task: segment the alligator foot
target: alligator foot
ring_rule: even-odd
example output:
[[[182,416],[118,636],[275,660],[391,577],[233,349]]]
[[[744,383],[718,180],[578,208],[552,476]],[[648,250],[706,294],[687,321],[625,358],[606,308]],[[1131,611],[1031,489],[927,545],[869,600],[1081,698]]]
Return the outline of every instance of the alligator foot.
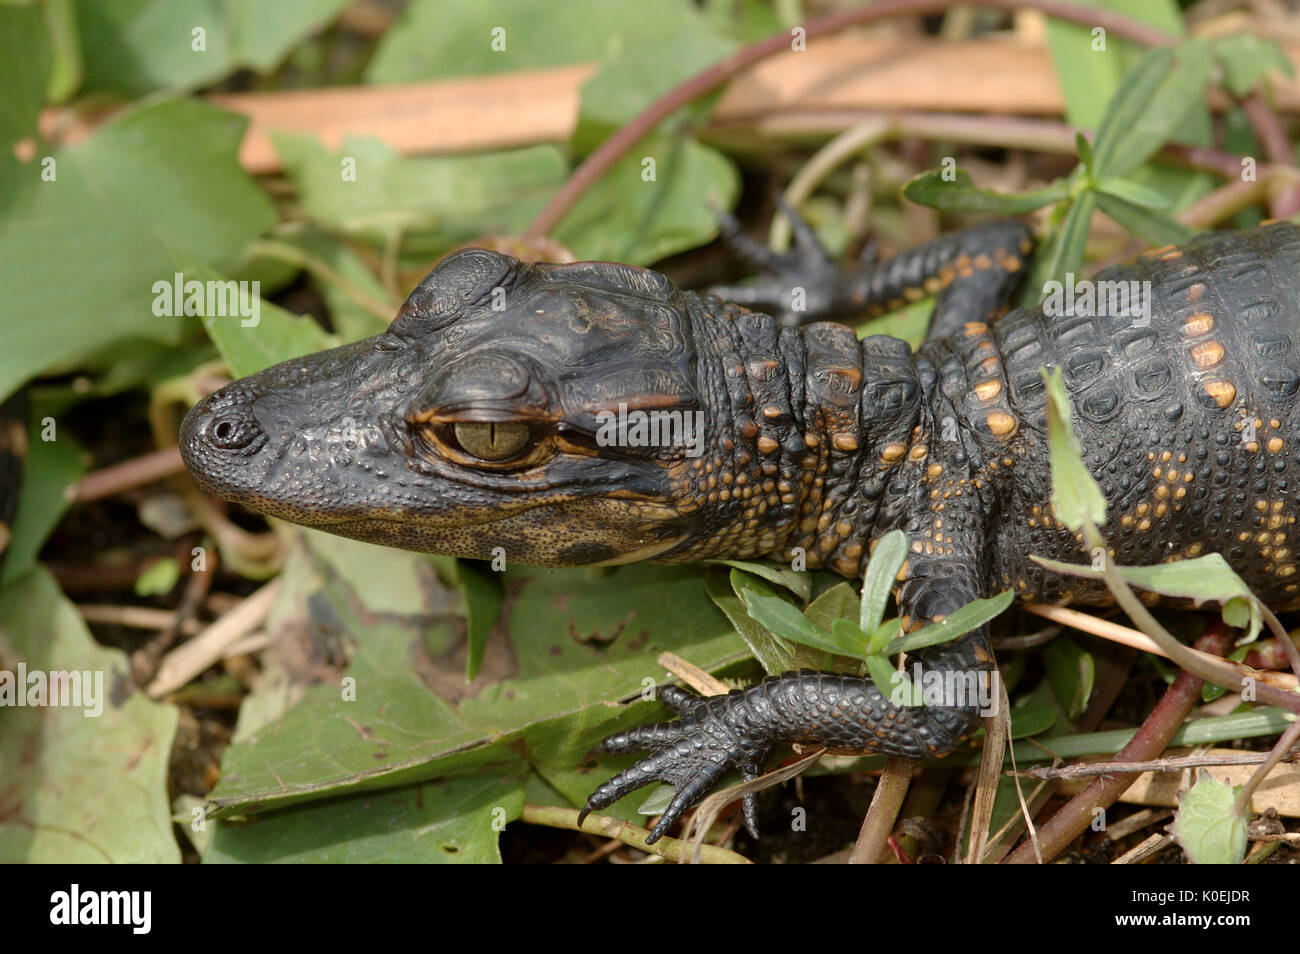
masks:
[[[768,732],[744,717],[750,704],[742,692],[706,698],[672,686],[661,688],[659,697],[681,717],[676,722],[647,725],[607,737],[594,751],[612,754],[649,750],[653,753],[605,782],[589,797],[579,816],[579,823],[592,811],[602,809],[633,791],[656,781],[669,782],[676,790],[675,797],[650,832],[646,843],[657,842],[682,814],[712,788],[728,770],[738,770],[746,782],[758,777],[774,743]],[[743,797],[743,815],[748,832],[757,839],[757,804],[753,793]]]
[[[831,257],[808,224],[783,198],[778,198],[779,207],[792,225],[794,244],[788,252],[778,253],[745,234],[735,217],[723,211],[717,213],[721,238],[743,258],[762,272],[756,279],[743,285],[722,285],[709,288],[709,293],[743,306],[771,314],[787,326],[797,326],[834,315],[838,311],[837,290],[846,284],[849,276]],[[875,257],[875,246],[871,245],[864,251],[865,266]]]

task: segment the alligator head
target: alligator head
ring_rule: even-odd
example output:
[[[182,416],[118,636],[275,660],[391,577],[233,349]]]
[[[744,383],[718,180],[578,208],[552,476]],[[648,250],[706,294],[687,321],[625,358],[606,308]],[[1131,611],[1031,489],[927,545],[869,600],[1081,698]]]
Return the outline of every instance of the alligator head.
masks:
[[[494,252],[471,248],[449,256],[415,288],[386,334],[285,362],[226,386],[196,404],[181,426],[180,445],[187,468],[205,491],[292,522],[391,546],[482,559],[498,555],[536,565],[574,565],[699,556],[693,540],[717,525],[701,518],[720,430],[709,398],[698,391],[692,309],[700,309],[700,298],[677,290],[659,273],[612,263],[526,264]]]

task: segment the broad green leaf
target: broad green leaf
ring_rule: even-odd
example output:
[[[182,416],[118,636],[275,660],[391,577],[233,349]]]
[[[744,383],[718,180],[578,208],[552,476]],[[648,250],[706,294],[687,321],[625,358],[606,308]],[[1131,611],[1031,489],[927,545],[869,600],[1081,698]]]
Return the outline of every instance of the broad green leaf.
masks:
[[[794,570],[779,563],[738,560],[717,559],[702,561],[707,564],[728,566],[756,576],[789,590],[805,602],[811,594],[812,579],[810,573]]]
[[[455,562],[456,572],[456,581],[466,604],[467,614],[467,643],[466,682],[472,682],[479,672],[489,633],[497,620],[504,602],[504,594],[500,574],[494,573],[485,565],[476,565],[473,561],[459,560]]]
[[[552,235],[581,259],[610,260],[645,266],[672,254],[709,242],[717,233],[717,223],[711,209],[733,207],[740,183],[734,164],[724,155],[687,137],[657,134],[646,137],[615,163],[582,198],[553,231]]]
[[[1020,215],[1069,197],[1068,184],[1065,179],[1058,179],[1043,188],[1016,193],[1001,193],[976,187],[965,169],[956,168],[954,181],[947,181],[942,170],[931,170],[915,176],[903,188],[904,196],[914,202],[947,211],[985,212],[1003,215]]]
[[[0,4],[0,89],[5,92],[0,98],[0,155],[10,157],[14,143],[35,136],[39,113],[46,99],[47,81],[50,74],[53,57],[44,21],[42,4],[33,3],[25,5]],[[3,173],[11,176],[12,169]]]
[[[843,581],[837,583],[818,596],[803,612],[813,624],[823,629],[830,630],[836,620],[850,620],[857,616],[859,611],[859,601],[858,594],[850,583]]]
[[[1017,739],[1034,736],[1051,729],[1056,719],[1056,708],[1051,705],[1023,705],[1010,710],[1011,725],[1010,738]]]
[[[239,823],[209,822],[214,831],[210,848],[204,854],[204,863],[421,863],[500,863],[499,837],[501,826],[520,817],[524,802],[524,770],[521,762],[517,767],[302,805]]]
[[[917,631],[895,638],[886,649],[886,654],[891,656],[900,652],[910,652],[949,641],[970,632],[995,618],[1008,608],[1016,597],[1012,590],[1007,590],[994,597],[977,599],[956,610],[939,622],[930,624]]]
[[[1083,650],[1068,636],[1062,635],[1050,641],[1043,649],[1042,657],[1052,689],[1059,704],[1071,721],[1077,720],[1086,707],[1093,688],[1095,676],[1095,664],[1091,655]]]
[[[713,567],[706,571],[706,586],[708,594],[714,603],[726,616],[768,675],[772,675],[808,666],[816,667],[825,655],[782,639],[754,620],[748,613],[743,602],[737,594],[741,585],[732,583],[742,572],[737,570],[728,571]],[[805,662],[799,662],[802,656]]]
[[[898,705],[907,706],[918,706],[923,704],[923,698],[906,673],[900,671],[883,655],[869,655],[864,660],[873,683],[882,696]]]
[[[84,45],[86,86],[91,89],[136,94],[159,88],[188,89],[210,83],[243,66],[265,72],[277,65],[297,42],[336,17],[348,0],[278,0],[272,4],[251,0],[190,0],[184,3],[161,3],[156,0],[78,0],[77,9]]]
[[[522,230],[569,174],[561,150],[549,144],[504,151],[460,156],[404,157],[376,138],[347,138],[339,150],[326,149],[313,135],[273,133],[272,139],[309,218],[322,227],[380,245],[400,237],[404,250],[432,256],[483,234],[516,234]]]
[[[391,83],[495,73],[616,59],[628,51],[658,38],[679,36],[685,29],[709,29],[689,0],[642,0],[635,4],[610,3],[605,0],[570,0],[556,4],[539,4],[529,0],[416,0],[405,7],[395,23],[383,36],[367,68],[366,77],[371,83]]]
[[[1243,98],[1250,94],[1270,72],[1276,71],[1288,76],[1295,76],[1294,69],[1286,53],[1273,41],[1248,33],[1239,33],[1217,38],[1213,43],[1214,58],[1222,68],[1224,87],[1236,97]]]
[[[896,529],[890,531],[877,539],[871,551],[864,577],[859,616],[859,627],[865,632],[872,632],[880,626],[899,571],[907,558],[907,538],[903,531]]]
[[[1082,462],[1082,450],[1072,427],[1072,413],[1060,368],[1054,368],[1049,375],[1045,369],[1041,372],[1046,383],[1049,453],[1051,461],[1052,483],[1051,503],[1058,520],[1073,531],[1079,532],[1087,521],[1100,526],[1106,520],[1106,502],[1099,487]]]
[[[286,360],[329,348],[338,344],[337,338],[327,333],[311,317],[294,315],[269,302],[257,299],[257,314],[248,318],[237,315],[214,316],[200,315],[203,325],[235,377],[244,377]],[[197,268],[186,273],[187,280],[225,282],[224,277],[209,269]]]
[[[1189,789],[1179,793],[1179,804],[1171,830],[1191,861],[1196,864],[1240,864],[1244,858],[1248,845],[1247,820],[1233,811],[1238,789],[1216,779],[1202,768],[1196,783]]]
[[[1197,607],[1210,600],[1222,604],[1224,623],[1239,628],[1248,628],[1247,641],[1255,639],[1263,624],[1258,601],[1244,582],[1218,552],[1203,556],[1150,566],[1119,566],[1113,567],[1124,580],[1133,586],[1169,597],[1192,600]],[[1034,556],[1035,561],[1052,570],[1099,581],[1104,576],[1099,570]]]
[[[639,41],[620,56],[606,61],[582,86],[578,120],[569,144],[580,155],[590,152],[610,135],[663,95],[693,75],[723,60],[734,52],[736,44],[722,38],[705,25],[694,25],[673,35]],[[719,93],[695,101],[663,121],[663,127],[673,128],[688,120],[699,121],[705,119]]]
[[[737,584],[737,591],[751,617],[776,635],[790,641],[840,655],[853,656],[855,647],[841,643],[832,633],[813,623],[793,605],[777,595],[763,582],[751,577],[738,577],[733,576],[733,584]]]
[[[86,471],[82,459],[83,449],[67,429],[60,428],[56,419],[53,433],[56,439],[49,441],[42,439],[47,427],[43,424],[34,431],[29,428],[27,438],[28,448],[11,538],[0,573],[0,585],[7,585],[31,569],[43,544],[71,503],[64,493],[80,480]]]
[[[22,164],[0,155],[0,178],[8,187],[0,198],[0,296],[5,302],[5,347],[0,352],[0,400],[37,373],[73,366],[107,345],[134,338],[178,343],[189,319],[155,315],[155,282],[173,282],[174,274],[203,265],[216,266],[228,260],[276,220],[269,198],[238,167],[236,152],[246,121],[196,101],[164,101],[135,106],[101,127],[87,141],[55,151],[55,181],[41,181],[41,162]]]
[[[155,703],[133,689],[128,661],[121,651],[99,645],[91,636],[75,607],[63,595],[48,572],[39,566],[0,592],[0,704],[4,710],[4,731],[0,733],[0,775],[4,788],[4,811],[0,813],[0,863],[177,863],[181,858],[173,833],[167,790],[169,762],[178,713],[172,705]],[[75,672],[82,691],[64,705],[34,705],[30,693],[38,684],[34,676]],[[17,676],[25,674],[26,704],[19,704]]]
[[[868,642],[868,636],[857,625],[854,621],[846,618],[838,618],[832,623],[831,630],[834,638],[839,644],[856,647],[852,653],[855,658],[865,658]]]
[[[1096,196],[1098,207],[1128,230],[1159,246],[1184,243],[1194,237],[1196,231],[1162,215],[1151,211],[1114,194],[1099,192]]]
[[[417,614],[368,611],[348,570],[373,548],[325,567],[303,547],[290,551],[284,576],[275,627],[321,633],[338,660],[333,671],[307,670],[294,690],[295,705],[248,726],[225,753],[221,781],[209,798],[221,813],[261,811],[326,797],[399,786],[486,767],[513,765],[522,753],[551,785],[579,804],[600,781],[607,765],[582,767],[583,756],[603,735],[666,716],[659,702],[617,703],[639,699],[646,679],[656,684],[664,674],[655,659],[667,650],[709,670],[748,658],[744,645],[708,599],[699,570],[639,565],[594,578],[586,571],[553,571],[520,577],[502,622],[507,640],[499,657],[490,648],[476,683],[465,686],[462,630],[449,619],[460,599],[431,580],[417,588],[434,602]],[[422,555],[392,551],[424,567],[425,579],[432,566]],[[620,806],[613,812],[627,818],[633,812]]]

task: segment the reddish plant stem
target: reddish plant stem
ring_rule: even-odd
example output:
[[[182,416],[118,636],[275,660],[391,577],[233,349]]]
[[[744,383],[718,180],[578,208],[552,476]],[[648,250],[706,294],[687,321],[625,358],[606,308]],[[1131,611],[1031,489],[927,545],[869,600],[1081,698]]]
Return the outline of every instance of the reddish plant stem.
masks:
[[[1107,809],[1132,783],[1135,773],[1123,773],[1095,778],[1038,829],[1038,843],[1044,861],[1049,861],[1059,854],[1093,822],[1095,808]],[[1113,759],[1117,762],[1147,761],[1159,756],[1200,698],[1202,679],[1183,670],[1168,688],[1132,739]],[[1229,646],[1229,634],[1222,621],[1212,620],[1194,646],[1199,650],[1221,656]],[[1023,842],[1003,863],[1036,863],[1033,843]]]
[[[551,231],[580,198],[632,145],[679,108],[724,84],[738,72],[791,47],[791,34],[784,31],[745,48],[679,84],[610,136],[584,161],[522,234],[523,240],[537,240]],[[1102,28],[1115,35],[1147,45],[1170,45],[1175,39],[1162,31],[1107,10],[1053,0],[963,0],[967,5],[1006,10],[1035,9],[1055,18]],[[918,15],[943,12],[956,5],[955,0],[884,0],[817,19],[804,25],[804,36],[808,40],[846,28],[900,15]]]
[[[1285,131],[1278,118],[1260,93],[1256,92],[1242,101],[1241,106],[1255,134],[1270,160],[1280,165],[1295,166],[1295,157]],[[1288,218],[1300,211],[1300,186],[1290,185],[1279,189],[1273,196],[1269,206],[1273,218]]]

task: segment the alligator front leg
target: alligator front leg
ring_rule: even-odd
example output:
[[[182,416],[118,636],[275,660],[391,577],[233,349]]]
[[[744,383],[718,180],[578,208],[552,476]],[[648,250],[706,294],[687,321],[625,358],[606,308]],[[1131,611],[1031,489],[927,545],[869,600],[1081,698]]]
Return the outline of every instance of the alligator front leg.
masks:
[[[984,627],[958,639],[923,651],[909,658],[908,673],[922,675],[919,688],[938,687],[924,705],[904,705],[885,697],[870,679],[824,672],[802,671],[772,676],[749,688],[704,698],[671,686],[661,690],[661,699],[679,715],[678,721],[644,726],[608,737],[597,749],[609,755],[648,750],[652,753],[595,789],[580,814],[580,819],[657,780],[675,786],[676,795],[646,840],[653,844],[729,771],[737,771],[745,781],[756,778],[777,748],[794,742],[820,746],[843,752],[880,753],[915,758],[944,756],[976,728],[982,708],[990,703],[992,660]],[[900,606],[909,607],[912,620],[926,621],[940,618],[978,595],[968,574],[960,567],[921,557],[898,592]],[[757,837],[756,799],[752,794],[744,796],[744,818],[751,835]]]
[[[762,272],[755,280],[742,285],[721,285],[708,289],[712,295],[772,315],[789,327],[824,320],[846,320],[873,317],[927,297],[937,297],[928,337],[951,337],[967,322],[992,320],[1012,298],[1024,274],[1024,264],[1033,244],[1027,227],[1012,220],[993,221],[949,233],[878,263],[872,257],[846,269],[833,260],[803,219],[781,199],[780,207],[791,223],[795,241],[789,252],[775,253],[743,233],[737,221],[726,213],[719,216],[723,239]]]

